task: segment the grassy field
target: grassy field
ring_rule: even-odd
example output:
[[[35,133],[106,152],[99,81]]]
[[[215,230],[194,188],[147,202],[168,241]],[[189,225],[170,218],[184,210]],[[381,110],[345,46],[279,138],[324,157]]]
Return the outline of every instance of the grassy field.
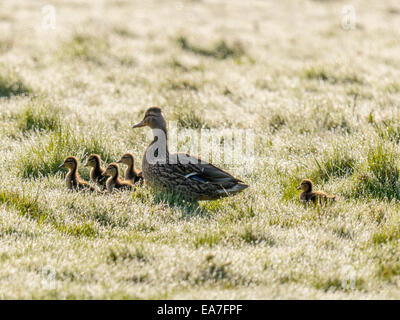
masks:
[[[78,0],[26,1],[0,1],[0,298],[45,299],[179,299],[183,298],[266,299],[339,299],[400,298],[400,67],[400,3],[396,1],[334,1],[188,0],[176,1]],[[134,130],[129,127],[142,119],[145,109],[154,105],[161,106],[167,119],[174,122],[181,132],[198,133],[202,130],[250,130],[254,136],[254,157],[239,153],[234,164],[218,160],[212,161],[249,184],[250,188],[235,197],[189,205],[144,187],[138,187],[135,191],[108,195],[68,192],[64,181],[65,171],[57,169],[65,156],[76,155],[83,163],[90,153],[99,153],[106,163],[118,160],[125,151],[134,152],[139,168],[145,148],[150,141],[149,130]],[[296,189],[302,178],[311,178],[317,187],[337,196],[339,201],[326,208],[304,208],[298,200],[299,193]],[[355,9],[356,27],[347,31],[343,26],[344,5]],[[188,150],[191,141],[178,142],[178,150]],[[80,173],[87,180],[89,171],[82,166]],[[222,142],[214,151],[225,148]]]

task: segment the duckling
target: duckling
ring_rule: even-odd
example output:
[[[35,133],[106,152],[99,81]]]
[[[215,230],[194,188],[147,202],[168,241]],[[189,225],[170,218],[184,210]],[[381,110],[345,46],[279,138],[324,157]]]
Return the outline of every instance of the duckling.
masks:
[[[134,184],[139,182],[141,185],[143,182],[143,177],[142,172],[141,172],[135,168],[135,164],[134,155],[131,153],[125,153],[118,162],[118,163],[122,163],[128,166],[129,167],[125,170],[124,179],[130,181]]]
[[[108,192],[110,193],[112,192],[114,188],[119,190],[126,189],[130,189],[134,186],[133,185],[130,181],[124,181],[120,179],[119,174],[120,176],[120,171],[118,163],[112,163],[111,162],[105,170],[105,172],[101,175],[105,176],[109,176],[106,183],[106,187]]]
[[[87,181],[82,180],[78,172],[78,170],[79,162],[77,158],[73,156],[68,156],[60,166],[59,168],[66,168],[70,169],[66,176],[65,181],[66,179],[67,188],[71,190],[86,190],[95,191],[95,187],[94,189]]]
[[[308,179],[302,179],[300,186],[296,189],[304,191],[300,194],[300,201],[305,203],[309,203],[311,200],[315,206],[317,203],[321,204],[325,204],[329,201],[336,201],[336,197],[335,196],[331,196],[326,193],[322,191],[312,191],[313,185],[312,181]]]
[[[88,158],[86,163],[85,165],[86,167],[91,166],[90,175],[91,180],[97,184],[103,189],[106,187],[106,183],[107,179],[106,177],[102,175],[105,171],[105,169],[101,166],[102,162],[100,156],[97,154],[91,154]]]

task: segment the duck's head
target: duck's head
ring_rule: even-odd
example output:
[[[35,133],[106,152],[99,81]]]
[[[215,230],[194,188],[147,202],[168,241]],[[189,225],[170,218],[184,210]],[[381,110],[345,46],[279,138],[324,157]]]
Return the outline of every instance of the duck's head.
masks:
[[[134,155],[131,153],[125,153],[118,162],[118,163],[122,163],[126,165],[131,166],[134,164]]]
[[[159,107],[152,107],[148,109],[147,110],[144,117],[142,121],[132,126],[132,128],[138,128],[142,127],[147,126],[153,129],[160,129],[165,130],[166,128],[166,123],[161,110]]]
[[[88,158],[86,163],[85,166],[88,167],[88,166],[96,168],[97,167],[101,166],[101,159],[99,155],[97,154],[91,154]]]
[[[300,186],[296,189],[301,190],[305,192],[311,192],[312,190],[313,184],[311,180],[307,179],[303,179],[300,184]]]
[[[72,170],[77,168],[79,163],[78,159],[76,157],[72,156],[68,156],[64,161],[59,167],[60,168],[67,168]]]
[[[116,163],[113,163],[109,164],[102,175],[105,176],[118,177],[119,175],[119,165]]]

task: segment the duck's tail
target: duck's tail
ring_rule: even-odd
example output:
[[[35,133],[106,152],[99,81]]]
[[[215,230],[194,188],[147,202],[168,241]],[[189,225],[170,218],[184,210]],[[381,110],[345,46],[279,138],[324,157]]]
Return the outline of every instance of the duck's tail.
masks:
[[[244,183],[238,182],[233,186],[229,188],[225,188],[217,191],[221,194],[232,195],[242,191],[250,186]]]

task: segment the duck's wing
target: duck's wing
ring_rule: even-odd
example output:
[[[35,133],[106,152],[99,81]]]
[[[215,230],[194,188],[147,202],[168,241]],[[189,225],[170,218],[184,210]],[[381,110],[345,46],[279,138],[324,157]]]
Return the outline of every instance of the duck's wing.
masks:
[[[97,190],[86,181],[84,180],[79,180],[78,182],[77,189],[82,190],[80,189],[85,190],[95,191]]]
[[[143,174],[143,172],[141,171],[139,172],[138,172],[136,177],[135,179],[135,183],[140,182],[138,183],[142,183],[144,179]]]
[[[107,177],[102,175],[98,176],[97,180],[98,184],[102,185],[100,186],[105,186],[107,179]]]
[[[229,185],[243,182],[241,180],[237,179],[227,172],[199,158],[188,155],[189,154],[180,153],[176,155],[177,163],[176,165],[179,170],[184,177],[188,179],[196,180],[203,183],[210,183],[222,185]]]

